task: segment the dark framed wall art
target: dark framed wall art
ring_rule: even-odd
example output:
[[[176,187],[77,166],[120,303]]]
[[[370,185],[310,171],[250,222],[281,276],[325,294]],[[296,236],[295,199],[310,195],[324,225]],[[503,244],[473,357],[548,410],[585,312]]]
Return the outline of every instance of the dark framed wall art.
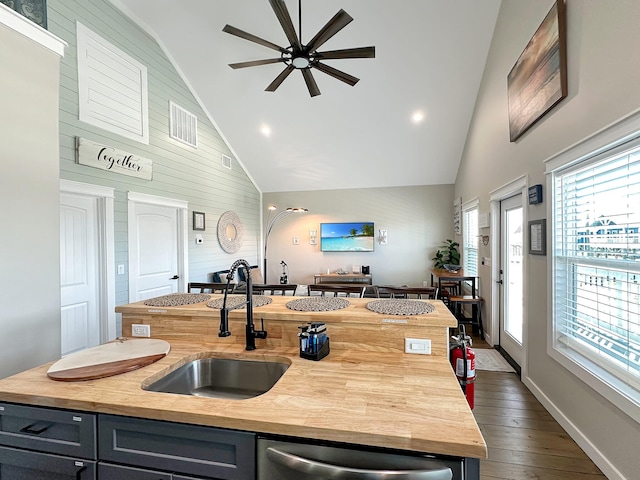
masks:
[[[564,0],[557,0],[531,39],[507,77],[509,110],[509,121],[510,141],[514,142],[557,104],[567,96],[566,22],[566,9]]]
[[[194,211],[193,214],[193,230],[204,231],[205,229],[205,213],[201,212],[198,212]]]
[[[37,24],[46,29],[47,27],[47,11],[46,0],[0,0],[0,2]]]
[[[546,255],[546,219],[529,221],[529,254],[538,255]]]

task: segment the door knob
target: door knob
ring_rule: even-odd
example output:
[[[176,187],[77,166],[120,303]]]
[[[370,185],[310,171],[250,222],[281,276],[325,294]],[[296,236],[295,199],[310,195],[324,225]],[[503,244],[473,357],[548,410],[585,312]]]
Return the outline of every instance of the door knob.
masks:
[[[176,280],[180,278],[178,275],[174,275],[174,276],[169,279],[171,280]]]

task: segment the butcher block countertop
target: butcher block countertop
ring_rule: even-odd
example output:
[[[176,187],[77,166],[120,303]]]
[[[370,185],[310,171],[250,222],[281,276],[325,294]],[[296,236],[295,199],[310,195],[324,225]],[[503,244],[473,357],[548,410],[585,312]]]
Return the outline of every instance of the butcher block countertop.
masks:
[[[379,319],[375,321],[392,323],[401,322],[409,325],[424,326],[457,327],[457,322],[448,309],[441,301],[423,301],[434,306],[434,312],[416,315],[399,316],[375,313],[367,309],[366,305],[370,302],[379,299],[357,298],[348,298],[350,305],[345,308],[329,311],[323,311],[303,312],[289,309],[286,304],[292,300],[310,298],[314,297],[299,297],[275,295],[270,297],[271,303],[258,307],[254,307],[254,319],[263,317],[275,320],[303,322],[308,321],[318,321],[330,323],[371,323],[372,319]],[[142,301],[116,307],[116,312],[124,314],[129,313],[133,314],[148,313],[159,315],[169,314],[170,315],[198,317],[212,317],[218,323],[219,315],[219,309],[206,306],[206,302],[187,305],[167,307],[148,306]],[[230,311],[230,318],[245,318],[246,311],[242,309],[235,309]],[[220,294],[210,295],[211,299],[223,298]]]
[[[243,345],[176,339],[170,341],[171,349],[166,357],[143,368],[107,378],[77,382],[59,382],[47,378],[48,364],[0,380],[0,401],[112,414],[306,438],[473,458],[487,458],[487,448],[446,356],[416,355],[394,352],[364,351],[332,346],[330,354],[320,362],[299,358],[297,347],[260,345],[256,351],[246,352]],[[141,388],[191,360],[211,356],[278,360],[290,363],[290,367],[272,389],[260,396],[242,400],[219,399],[146,391]],[[141,308],[138,303],[133,306],[118,307],[118,311]],[[203,306],[171,307],[196,311]]]

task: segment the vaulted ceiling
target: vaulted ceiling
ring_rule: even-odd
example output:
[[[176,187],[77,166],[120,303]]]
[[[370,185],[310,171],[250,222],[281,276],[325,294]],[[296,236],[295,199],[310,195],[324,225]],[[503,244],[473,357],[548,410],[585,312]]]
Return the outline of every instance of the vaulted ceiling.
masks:
[[[320,51],[375,45],[376,58],[328,60],[324,63],[361,79],[353,87],[313,69],[321,95],[311,98],[300,71],[294,71],[274,93],[263,91],[285,67],[282,63],[233,70],[227,64],[278,57],[278,52],[221,31],[226,23],[286,48],[289,44],[268,0],[116,0],[112,2],[155,37],[166,50],[260,190],[268,192],[442,184],[454,184],[501,0],[302,0],[302,43],[307,42],[342,8],[355,19],[324,44]],[[298,31],[298,1],[286,0],[287,8]],[[422,122],[412,119],[417,112],[423,115]]]

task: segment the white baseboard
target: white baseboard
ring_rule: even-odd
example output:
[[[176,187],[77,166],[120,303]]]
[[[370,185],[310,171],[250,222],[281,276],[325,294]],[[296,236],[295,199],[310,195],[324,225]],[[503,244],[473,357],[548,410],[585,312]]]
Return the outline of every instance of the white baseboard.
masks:
[[[570,436],[582,449],[603,473],[609,480],[628,480],[617,469],[579,429],[556,406],[529,377],[523,377],[522,381],[553,417],[566,431]]]

